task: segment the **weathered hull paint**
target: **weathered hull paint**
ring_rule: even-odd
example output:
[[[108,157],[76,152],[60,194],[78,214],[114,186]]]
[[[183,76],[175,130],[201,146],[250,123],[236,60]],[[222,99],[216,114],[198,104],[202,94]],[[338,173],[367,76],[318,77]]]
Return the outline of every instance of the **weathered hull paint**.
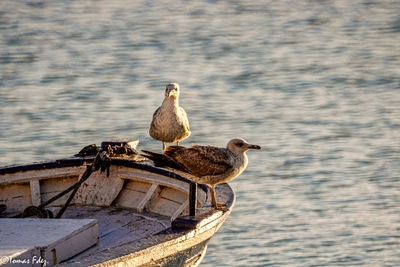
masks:
[[[181,197],[189,194],[187,179],[168,169],[157,168],[150,164],[124,158],[113,158],[111,172],[115,177],[106,178],[97,173],[91,179],[95,181],[91,190],[79,190],[74,203],[78,205],[88,205],[115,208],[132,204],[131,209],[135,210],[137,214],[150,215],[155,212],[161,215],[170,217],[170,226],[159,232],[143,238],[121,244],[91,253],[89,249],[80,256],[78,255],[58,265],[63,266],[197,266],[205,255],[208,242],[226,220],[230,213],[214,210],[210,206],[205,185],[199,185],[199,200],[200,205],[196,216],[179,216],[180,213],[187,214],[187,201]],[[50,162],[0,168],[0,191],[4,193],[0,199],[0,203],[7,204],[9,212],[17,213],[27,206],[32,205],[38,205],[54,194],[61,191],[77,181],[87,165],[94,159],[88,158],[75,157]],[[224,201],[230,209],[234,206],[235,196],[231,188],[226,184],[217,185],[218,199]],[[138,191],[130,191],[129,186],[138,184],[143,186],[147,184],[146,190],[136,204],[131,202],[138,195]],[[59,206],[65,202],[65,198],[57,201],[54,205]],[[170,203],[169,209],[165,210],[166,203]],[[24,197],[15,198],[16,194]],[[111,192],[110,196],[106,196],[107,192]],[[131,192],[137,194],[130,197]],[[97,194],[93,190],[100,190]],[[117,179],[123,179],[123,183]],[[162,213],[167,211],[168,215]],[[115,191],[109,189],[113,187]],[[103,196],[100,200],[99,195]]]
[[[162,259],[150,264],[154,264],[154,266],[166,266],[164,267],[186,266],[190,267],[194,266],[198,266],[205,255],[208,243],[210,239],[208,239],[192,247],[182,251],[180,251],[175,254]]]

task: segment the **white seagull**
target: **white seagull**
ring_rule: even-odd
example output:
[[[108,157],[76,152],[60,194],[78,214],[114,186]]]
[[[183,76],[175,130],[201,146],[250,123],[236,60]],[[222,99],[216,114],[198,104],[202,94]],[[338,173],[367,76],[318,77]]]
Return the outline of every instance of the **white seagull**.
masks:
[[[179,142],[191,135],[189,124],[186,112],[183,108],[179,106],[179,101],[180,89],[178,83],[171,83],[166,86],[164,101],[161,106],[154,112],[150,128],[149,133],[151,137],[157,140],[162,141],[163,145],[163,151],[166,147],[165,142],[171,143],[176,142],[179,146]]]
[[[228,182],[240,175],[244,171],[247,166],[248,162],[246,151],[250,149],[261,149],[260,146],[250,144],[243,139],[233,139],[228,142],[226,149],[213,146],[203,146],[195,145],[191,147],[175,146],[176,145],[167,147],[163,154],[141,150],[148,155],[143,155],[153,161],[156,166],[167,166],[184,172],[190,174],[189,178],[195,182],[208,185],[210,189],[212,206],[217,209],[226,210],[221,203],[217,203],[215,195],[215,185]]]

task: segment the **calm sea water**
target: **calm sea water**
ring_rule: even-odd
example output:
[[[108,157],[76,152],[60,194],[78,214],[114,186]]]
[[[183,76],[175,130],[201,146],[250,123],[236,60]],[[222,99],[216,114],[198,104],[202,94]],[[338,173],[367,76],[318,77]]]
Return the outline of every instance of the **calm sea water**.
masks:
[[[237,203],[229,219],[211,241],[202,266],[400,266],[400,1],[162,1],[156,4],[150,1],[37,1],[1,0],[0,8],[0,166],[61,158],[72,155],[85,145],[113,138],[140,138],[140,148],[160,151],[162,145],[149,137],[148,128],[154,110],[162,101],[166,82],[175,81],[181,84],[181,104],[187,110],[193,135],[182,143],[188,145],[197,143],[224,146],[230,138],[242,137],[263,147],[263,151],[249,151],[249,168],[238,178],[230,183],[237,194]]]

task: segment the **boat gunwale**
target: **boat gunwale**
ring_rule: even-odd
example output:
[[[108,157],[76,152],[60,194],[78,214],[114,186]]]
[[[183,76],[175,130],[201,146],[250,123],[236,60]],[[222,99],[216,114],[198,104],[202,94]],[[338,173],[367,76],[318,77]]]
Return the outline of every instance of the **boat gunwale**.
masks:
[[[156,261],[193,246],[202,242],[207,242],[217,231],[227,219],[234,205],[236,198],[233,189],[226,183],[217,185],[215,192],[229,195],[226,205],[227,211],[216,210],[211,207],[206,207],[202,208],[203,212],[200,216],[181,216],[176,219],[185,222],[185,227],[180,223],[176,224],[172,223],[171,227],[165,229],[153,235],[152,239],[144,238],[131,242],[107,249],[107,250],[78,259],[73,259],[59,264],[62,266],[76,265],[83,266],[114,266],[122,263],[134,266],[140,266],[150,264],[150,267]],[[176,252],[175,245],[179,244],[180,250]]]
[[[92,156],[88,157],[75,157],[60,159],[53,161],[25,164],[21,165],[0,167],[0,176],[10,174],[15,174],[21,172],[35,171],[55,169],[59,168],[78,167],[82,166],[93,161],[95,157]],[[148,164],[138,163],[136,160],[127,158],[111,157],[111,165],[119,166],[136,169],[140,170],[147,171],[190,184],[193,184],[194,182],[174,172],[153,166]],[[206,184],[198,184],[199,189],[200,188],[205,192],[207,192],[208,188]]]
[[[165,229],[158,233],[154,234],[152,239],[144,238],[140,240],[136,240],[134,244],[130,243],[111,248],[107,250],[75,260],[73,258],[68,261],[60,264],[82,264],[86,266],[91,265],[113,264],[119,261],[128,262],[142,262],[146,265],[147,260],[153,261],[157,258],[163,258],[161,255],[153,254],[153,258],[149,258],[145,252],[154,250],[165,256],[174,255],[174,250],[169,248],[179,244],[179,247],[189,248],[203,242],[207,242],[215,233],[219,229],[230,213],[235,201],[235,195],[231,187],[227,184],[221,184],[217,186],[216,191],[224,195],[228,196],[227,205],[228,211],[224,212],[219,210],[215,210],[209,206],[205,206],[199,209],[199,214],[195,216],[180,216],[173,221],[171,227]],[[59,168],[78,167],[84,166],[93,161],[95,157],[72,157],[53,161],[5,167],[0,167],[0,177],[10,175],[21,173],[28,173],[32,171],[50,170]],[[125,158],[111,158],[111,164],[113,165],[145,171],[190,184],[194,182],[187,179],[178,174],[171,171],[150,165],[149,162],[138,162],[133,159]],[[208,185],[199,184],[199,187],[207,193]]]

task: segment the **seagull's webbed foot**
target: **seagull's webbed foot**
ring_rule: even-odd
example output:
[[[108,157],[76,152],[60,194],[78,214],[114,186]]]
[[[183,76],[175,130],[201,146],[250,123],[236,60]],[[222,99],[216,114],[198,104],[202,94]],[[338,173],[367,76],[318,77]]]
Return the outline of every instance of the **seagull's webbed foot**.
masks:
[[[166,146],[165,142],[162,142],[163,146],[163,151],[165,151],[166,147]]]
[[[213,186],[209,186],[210,191],[211,195],[211,201],[212,207],[218,210],[225,211],[225,212],[230,210],[229,209],[224,207],[227,204],[223,203],[217,203],[215,195],[215,185],[211,185]]]
[[[216,203],[215,207],[214,205],[213,207],[218,210],[224,211],[225,212],[230,211],[228,210],[230,209],[226,208],[226,204],[224,203]]]

